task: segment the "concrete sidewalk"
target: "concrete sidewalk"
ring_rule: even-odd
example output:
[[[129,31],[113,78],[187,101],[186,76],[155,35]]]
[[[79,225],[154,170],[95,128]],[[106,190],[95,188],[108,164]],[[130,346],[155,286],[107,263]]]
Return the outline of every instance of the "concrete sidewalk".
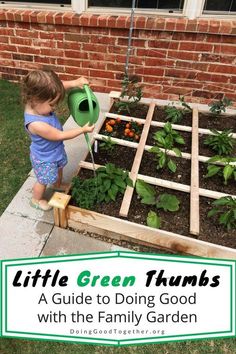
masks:
[[[53,212],[43,212],[30,207],[29,203],[32,194],[31,190],[35,182],[35,178],[32,170],[27,179],[0,218],[0,259],[6,259],[30,257],[84,253],[100,251],[111,251],[124,249],[109,243],[103,242],[75,232],[54,227]],[[79,137],[65,142],[65,145],[69,161],[64,172],[64,183],[70,183],[71,179],[75,173],[79,162],[85,153],[87,149],[84,136]],[[95,93],[98,99],[100,104],[101,111],[99,119],[107,112],[109,105],[109,98],[107,94]],[[64,126],[64,131],[77,126],[70,116]],[[51,192],[47,191],[49,198]]]

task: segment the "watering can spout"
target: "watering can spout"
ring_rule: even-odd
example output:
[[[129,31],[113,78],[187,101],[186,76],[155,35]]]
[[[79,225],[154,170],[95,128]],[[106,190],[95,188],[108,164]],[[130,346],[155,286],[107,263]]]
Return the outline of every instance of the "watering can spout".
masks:
[[[96,97],[88,85],[84,85],[83,89],[77,88],[71,90],[68,96],[68,105],[70,113],[77,124],[82,127],[87,124],[91,125],[95,124],[98,119],[100,110],[98,101]],[[89,141],[89,137],[87,133],[85,133],[85,138],[88,145],[90,152],[91,150],[91,146]]]

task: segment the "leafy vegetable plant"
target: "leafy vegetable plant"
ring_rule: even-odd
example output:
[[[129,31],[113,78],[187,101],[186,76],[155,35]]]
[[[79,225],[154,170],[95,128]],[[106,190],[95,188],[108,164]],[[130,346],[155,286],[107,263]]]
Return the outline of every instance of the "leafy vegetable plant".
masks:
[[[191,107],[185,102],[184,97],[185,96],[179,96],[179,101],[183,108],[184,109],[177,109],[176,106],[172,105],[173,106],[167,106],[165,109],[166,115],[167,113],[166,119],[172,123],[180,123],[182,120],[185,114],[186,114],[192,111]]]
[[[221,224],[225,226],[228,230],[236,228],[236,199],[230,196],[226,196],[214,201],[212,204],[214,207],[213,209],[209,211],[208,216],[209,217],[211,217],[217,214],[220,214],[219,219],[219,224]]]
[[[155,133],[153,137],[155,141],[157,146],[153,146],[149,151],[150,152],[156,154],[156,158],[158,162],[157,169],[161,169],[167,167],[171,172],[175,172],[177,168],[176,164],[175,163],[170,157],[168,154],[169,151],[173,151],[176,155],[176,156],[181,157],[182,155],[180,150],[173,145],[176,143],[181,144],[185,143],[183,138],[182,137],[179,133],[172,129],[172,126],[170,122],[168,122],[163,126],[165,127],[161,130]]]
[[[209,110],[214,114],[221,114],[221,113],[226,111],[226,108],[232,104],[232,101],[226,97],[224,97],[223,100],[216,101],[209,104],[210,108]]]
[[[222,132],[217,131],[216,129],[212,129],[211,132],[215,135],[210,135],[204,140],[204,144],[208,146],[219,155],[230,155],[232,152],[235,144],[235,140],[232,136],[232,129],[223,130]]]
[[[108,202],[112,200],[115,201],[118,194],[124,194],[127,185],[132,187],[133,185],[132,181],[129,177],[129,172],[117,167],[111,163],[107,163],[104,167],[100,167],[96,170],[99,188],[99,201],[103,201]]]
[[[74,177],[72,181],[72,196],[75,201],[77,205],[83,208],[90,209],[98,203],[103,202],[115,201],[119,194],[124,194],[127,185],[133,186],[132,180],[129,177],[129,172],[117,167],[113,164],[109,163],[104,166],[97,169],[96,172],[96,177],[91,178],[83,180],[78,177]]]
[[[157,195],[155,190],[154,187],[148,184],[142,180],[137,180],[136,185],[136,191],[137,193],[141,199],[141,203],[154,206],[158,209],[162,209],[165,211],[175,212],[175,211],[179,210],[179,206],[180,202],[176,196],[169,194],[165,193],[158,196]],[[159,215],[155,212],[154,211],[150,211],[147,218],[147,225],[151,227],[159,228],[161,223],[161,219]]]
[[[118,113],[122,110],[126,110],[130,115],[131,113],[131,109],[136,107],[139,101],[141,100],[142,96],[142,88],[139,83],[139,80],[137,76],[132,76],[124,75],[124,77],[122,83],[122,89],[120,98],[125,98],[123,97],[128,96],[128,100],[127,102],[120,100],[115,104],[118,109]]]
[[[165,109],[166,116],[166,120],[170,121],[172,123],[180,123],[182,121],[183,117],[183,111],[179,109],[178,109],[174,106],[167,106]]]
[[[113,152],[115,148],[116,142],[113,141],[110,136],[106,138],[103,137],[103,142],[99,144],[100,149],[105,151],[109,153]]]
[[[72,197],[75,201],[78,206],[85,209],[90,209],[94,207],[98,200],[98,190],[97,181],[96,177],[83,180],[78,177],[74,177],[72,180],[72,189],[71,193]]]
[[[223,176],[224,180],[224,184],[227,185],[229,179],[235,178],[234,179],[236,182],[236,165],[231,163],[236,163],[236,158],[226,157],[224,157],[217,155],[209,159],[207,162],[209,164],[207,168],[208,172],[206,176],[206,178],[212,177],[216,175],[218,175]],[[223,165],[216,165],[213,163],[220,163]]]

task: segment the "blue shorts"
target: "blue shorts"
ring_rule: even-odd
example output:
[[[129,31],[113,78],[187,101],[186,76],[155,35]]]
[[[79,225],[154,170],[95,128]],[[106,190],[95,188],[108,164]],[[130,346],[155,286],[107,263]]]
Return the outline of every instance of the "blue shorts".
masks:
[[[58,161],[54,162],[46,162],[36,159],[35,156],[31,155],[30,156],[31,161],[34,172],[39,183],[45,185],[52,184],[56,183],[56,182],[58,178],[58,172],[59,168],[63,168],[67,163],[68,162],[66,153],[64,153],[64,155],[62,159]]]

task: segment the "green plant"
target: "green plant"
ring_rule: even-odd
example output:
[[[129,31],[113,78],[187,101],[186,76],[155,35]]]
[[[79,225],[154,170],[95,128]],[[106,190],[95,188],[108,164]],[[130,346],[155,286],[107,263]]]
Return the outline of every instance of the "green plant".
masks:
[[[133,185],[132,181],[129,177],[129,172],[118,167],[111,163],[107,163],[104,167],[100,167],[96,170],[98,182],[99,190],[99,201],[103,201],[108,202],[112,200],[115,201],[118,194],[124,194],[127,185],[132,187]]]
[[[174,106],[167,106],[165,109],[166,116],[166,120],[170,121],[172,123],[180,123],[182,121],[183,117],[183,111],[179,109],[178,109]]]
[[[112,137],[104,138],[103,136],[103,142],[99,144],[100,149],[109,153],[113,152],[116,144],[116,142],[115,142],[110,138]]]
[[[180,96],[179,94],[179,101],[182,106],[183,108],[184,106],[184,114],[187,113],[191,112],[192,110],[192,109],[185,101],[185,100],[184,96]]]
[[[160,228],[161,224],[161,217],[155,212],[151,210],[150,210],[147,217],[146,222],[147,222],[147,226],[154,228]]]
[[[191,107],[185,102],[184,97],[185,96],[179,96],[179,101],[183,108],[184,109],[177,109],[175,105],[165,107],[166,119],[172,123],[180,123],[182,120],[185,114],[186,114],[192,111]]]
[[[77,205],[82,208],[87,209],[92,209],[97,202],[98,200],[98,191],[97,178],[95,178],[95,177],[83,180],[78,177],[74,177],[72,180],[71,194]]]
[[[232,104],[232,101],[226,97],[224,97],[223,100],[216,101],[209,104],[210,109],[208,110],[214,114],[221,114],[221,113],[226,111],[226,108]]]
[[[132,76],[124,75],[124,77],[122,83],[122,89],[120,97],[121,99],[125,97],[126,96],[128,96],[128,101],[124,101],[120,100],[117,103],[116,101],[115,105],[120,113],[121,110],[124,110],[131,114],[131,109],[136,107],[139,101],[141,100],[142,96],[142,88],[139,83],[139,80],[137,76]]]
[[[184,144],[184,140],[181,135],[174,130],[173,131],[172,126],[170,122],[167,122],[162,130],[159,131],[154,134],[154,138],[157,146],[154,146],[148,151],[155,154],[156,155],[156,159],[158,162],[157,169],[161,169],[167,167],[170,171],[174,173],[176,171],[177,167],[175,163],[170,157],[169,154],[168,156],[169,151],[173,151],[176,155],[176,156],[181,157],[181,152],[178,148],[174,147],[175,142],[176,143],[180,144]]]
[[[236,199],[230,196],[226,196],[214,201],[212,204],[214,208],[208,212],[208,217],[211,217],[219,213],[221,213],[218,220],[219,220],[219,224],[221,224],[225,226],[228,230],[235,228],[236,228]]]
[[[222,132],[217,131],[216,129],[212,129],[211,132],[215,135],[210,135],[204,140],[204,144],[208,146],[219,155],[230,155],[232,152],[235,144],[235,140],[232,136],[232,129],[223,130]]]
[[[224,180],[224,184],[227,185],[229,179],[234,178],[235,182],[236,180],[236,168],[235,161],[236,163],[236,158],[226,157],[224,157],[217,155],[209,159],[207,162],[209,164],[207,168],[208,172],[206,176],[204,177],[208,178],[217,175],[223,176]],[[215,163],[219,163],[223,165],[215,165]]]
[[[117,167],[113,164],[109,163],[103,167],[99,167],[96,171],[96,177],[91,178],[82,180],[78,177],[74,177],[72,181],[72,196],[78,206],[87,209],[91,209],[98,203],[104,202],[115,201],[119,193],[120,194],[124,194],[127,185],[132,187],[133,185],[132,181],[129,177],[129,173]]]
[[[138,195],[141,199],[141,203],[145,204],[150,205],[156,206],[157,209],[162,209],[165,211],[175,212],[175,211],[179,210],[179,206],[180,202],[176,196],[169,194],[165,193],[158,196],[153,186],[150,185],[142,180],[137,180],[135,187],[136,187],[136,191]],[[161,223],[161,219],[159,215],[156,213],[152,211],[151,210],[148,214],[147,221],[147,225],[151,227],[159,228]]]
[[[164,138],[172,147],[175,143],[183,145],[185,144],[185,142],[182,136],[177,131],[172,128],[172,124],[169,122],[167,122],[162,129],[154,133],[153,137],[155,141],[159,144],[159,141],[162,141],[161,137]]]

